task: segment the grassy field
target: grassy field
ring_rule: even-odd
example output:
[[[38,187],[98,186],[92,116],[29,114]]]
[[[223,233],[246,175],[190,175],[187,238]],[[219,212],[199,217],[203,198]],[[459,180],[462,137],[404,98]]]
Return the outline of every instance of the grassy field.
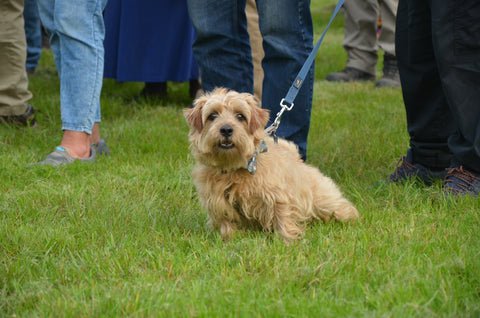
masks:
[[[102,100],[103,121],[101,127],[113,154],[109,157],[102,157],[93,165],[74,164],[61,168],[28,166],[51,152],[61,139],[58,80],[51,52],[44,51],[38,71],[31,79],[32,103],[38,110],[38,129],[19,129],[0,126],[0,317],[476,317],[480,316],[480,204],[478,199],[467,197],[452,199],[442,197],[440,183],[427,188],[415,184],[372,186],[392,172],[408,146],[405,115],[400,89],[376,89],[372,83],[340,85],[324,81],[325,76],[344,67],[347,58],[341,44],[343,39],[343,18],[341,14],[330,29],[317,56],[313,112],[307,161],[333,178],[363,215],[357,224],[314,224],[308,228],[304,239],[287,246],[277,235],[251,231],[241,232],[226,245],[216,233],[206,228],[206,212],[200,207],[190,175],[193,160],[188,151],[187,128],[181,110],[190,103],[187,83],[169,85],[170,100],[164,105],[136,103],[131,99],[142,87],[141,83],[118,83],[105,79]],[[312,7],[317,37],[323,30],[336,3],[330,0],[313,0]]]

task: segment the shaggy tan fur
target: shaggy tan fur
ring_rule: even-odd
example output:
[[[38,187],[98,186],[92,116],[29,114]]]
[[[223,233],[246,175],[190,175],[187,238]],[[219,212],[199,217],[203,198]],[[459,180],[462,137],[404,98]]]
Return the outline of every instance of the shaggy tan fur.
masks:
[[[307,222],[318,219],[325,221],[334,220],[344,221],[357,218],[359,214],[355,207],[345,198],[331,179],[325,176],[315,167],[305,164],[301,159],[296,145],[280,138],[277,145],[272,138],[265,135],[264,128],[268,121],[269,115],[268,111],[259,107],[258,102],[252,95],[219,88],[197,99],[194,103],[194,107],[184,110],[185,118],[190,127],[189,137],[191,150],[196,162],[192,175],[202,205],[208,212],[209,224],[220,231],[222,237],[228,240],[237,228],[257,228],[266,231],[277,231],[286,241],[302,237]],[[268,150],[257,155],[257,171],[252,175],[246,168],[262,140],[266,143]]]

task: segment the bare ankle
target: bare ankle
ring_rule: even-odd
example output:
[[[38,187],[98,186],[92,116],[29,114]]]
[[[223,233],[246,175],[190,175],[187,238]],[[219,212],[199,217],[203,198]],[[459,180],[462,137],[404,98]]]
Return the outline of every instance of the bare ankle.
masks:
[[[77,158],[85,159],[90,157],[91,155],[90,147],[91,139],[89,134],[82,132],[73,131],[65,130],[60,146],[67,149],[72,157]]]
[[[99,123],[97,122],[96,122],[93,127],[92,130],[91,139],[91,143],[95,143],[93,144],[98,145],[98,143],[100,139]]]

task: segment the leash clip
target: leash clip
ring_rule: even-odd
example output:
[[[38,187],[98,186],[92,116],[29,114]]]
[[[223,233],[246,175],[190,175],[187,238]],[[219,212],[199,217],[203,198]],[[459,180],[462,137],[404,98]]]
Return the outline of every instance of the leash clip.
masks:
[[[266,129],[267,134],[272,135],[276,137],[275,133],[278,128],[280,124],[281,117],[285,111],[289,111],[293,108],[294,104],[293,102],[289,104],[285,100],[285,98],[281,98],[283,99],[280,102],[280,106],[282,107],[278,113],[277,114],[275,119],[271,125]]]
[[[273,132],[275,132],[279,126],[281,117],[285,111],[289,111],[293,108],[294,104],[293,102],[288,105],[288,102],[285,101],[285,98],[281,98],[283,99],[280,101],[281,110],[278,112],[276,117],[272,125],[274,128]]]
[[[280,104],[282,107],[282,112],[281,110],[282,114],[284,110],[290,111],[293,108],[294,104],[293,102],[289,104],[291,105],[289,106],[288,107],[288,102],[285,101],[285,98],[282,98],[281,102],[280,100]]]

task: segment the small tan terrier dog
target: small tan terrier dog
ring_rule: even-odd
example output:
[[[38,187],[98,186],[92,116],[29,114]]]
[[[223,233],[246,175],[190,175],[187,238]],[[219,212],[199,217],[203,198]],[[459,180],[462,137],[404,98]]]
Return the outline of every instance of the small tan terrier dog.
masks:
[[[286,242],[299,238],[303,235],[307,222],[320,219],[324,221],[335,220],[344,221],[357,218],[359,214],[356,208],[345,198],[332,180],[324,175],[316,168],[306,164],[302,161],[295,144],[279,138],[277,143],[263,131],[269,119],[269,112],[259,107],[259,101],[249,93],[240,93],[221,88],[217,89],[195,100],[193,108],[185,109],[184,116],[190,128],[189,137],[191,151],[196,161],[192,174],[202,206],[208,211],[209,224],[219,230],[223,239],[229,239],[237,228],[255,228],[279,233]]]

